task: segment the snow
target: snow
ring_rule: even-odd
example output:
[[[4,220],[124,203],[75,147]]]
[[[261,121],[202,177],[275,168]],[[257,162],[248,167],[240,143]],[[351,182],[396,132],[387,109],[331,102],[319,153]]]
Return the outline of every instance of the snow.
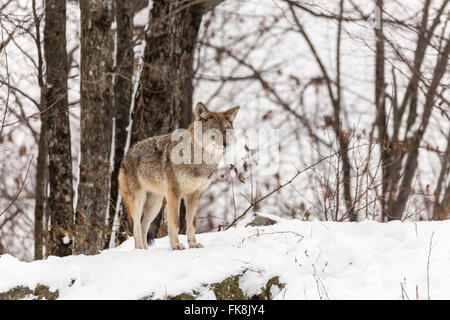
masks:
[[[69,244],[70,240],[71,239],[67,236],[64,236],[62,240],[64,244]]]
[[[274,299],[403,299],[416,299],[416,290],[419,299],[428,299],[428,290],[432,299],[450,299],[450,272],[450,222],[398,222],[380,223],[373,221],[351,222],[310,222],[282,219],[275,216],[265,215],[278,222],[274,225],[261,227],[245,226],[252,220],[251,216],[238,223],[237,227],[224,231],[199,234],[197,238],[206,248],[177,251],[170,250],[168,238],[156,239],[155,244],[147,250],[135,250],[132,238],[116,248],[107,250],[95,256],[50,257],[44,261],[23,262],[8,254],[0,256],[0,293],[19,285],[24,285],[33,288],[39,283],[49,286],[51,290],[59,290],[59,299],[137,299],[149,296],[155,299],[186,293],[198,292],[198,299],[215,299],[214,294],[208,285],[220,282],[231,276],[240,275],[239,284],[244,293],[249,296],[258,293],[270,278],[278,276],[280,282],[286,284],[283,290],[273,286],[271,290]],[[186,244],[186,236],[180,236],[180,240]]]

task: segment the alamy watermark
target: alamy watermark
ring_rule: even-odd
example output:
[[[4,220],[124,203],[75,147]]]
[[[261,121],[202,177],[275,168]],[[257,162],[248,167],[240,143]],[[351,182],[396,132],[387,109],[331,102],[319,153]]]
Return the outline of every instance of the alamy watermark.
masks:
[[[181,129],[176,130],[171,134],[171,139],[174,144],[170,154],[171,162],[177,165],[203,164],[212,165],[220,163],[222,160],[226,165],[241,166],[252,166],[252,173],[256,175],[272,175],[278,172],[280,159],[279,150],[280,143],[279,138],[279,130],[270,128],[246,129],[229,129],[224,132],[217,129],[203,129],[201,121],[194,121],[193,130]]]

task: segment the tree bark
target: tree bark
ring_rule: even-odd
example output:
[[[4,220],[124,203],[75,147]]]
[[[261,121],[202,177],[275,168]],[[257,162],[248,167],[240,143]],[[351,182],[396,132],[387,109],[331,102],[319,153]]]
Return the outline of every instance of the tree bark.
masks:
[[[0,241],[0,255],[5,254],[6,253],[6,249],[5,248]]]
[[[45,119],[48,131],[48,162],[50,192],[48,199],[48,205],[50,220],[50,230],[48,248],[48,255],[64,256],[72,254],[72,243],[73,209],[72,166],[70,131],[68,105],[68,88],[67,84],[68,72],[68,59],[66,49],[66,6],[65,1],[53,0],[45,0],[45,7],[46,20],[44,32],[44,46],[46,65],[46,77],[47,81],[46,94],[46,106]]]
[[[450,148],[450,128],[447,137],[447,145],[446,149],[442,158],[442,164],[436,188],[434,198],[435,196],[432,214],[432,220],[441,220],[446,219],[448,214],[450,211],[449,202],[450,204],[450,181],[442,197],[441,202],[440,200],[444,182],[449,173],[450,169],[450,154],[449,156]]]
[[[106,217],[108,205],[108,196],[110,169],[112,106],[112,60],[111,43],[113,39],[111,32],[111,13],[112,5],[110,1],[104,0],[91,1],[87,0],[80,0],[81,18],[81,87],[80,97],[81,115],[80,120],[81,140],[80,179],[78,189],[78,200],[76,214],[76,234],[75,253],[80,254],[94,254],[103,249],[106,241]]]
[[[44,253],[44,247],[47,242],[47,228],[44,232],[44,226],[48,226],[48,211],[46,211],[47,190],[48,182],[47,178],[48,174],[47,162],[48,156],[48,140],[47,142],[48,130],[46,120],[44,117],[44,113],[46,108],[44,72],[44,58],[42,53],[41,40],[41,33],[40,29],[41,21],[37,14],[36,5],[35,0],[33,0],[32,5],[36,36],[35,39],[37,51],[38,63],[38,82],[40,89],[40,100],[38,108],[41,113],[40,116],[40,128],[36,175],[35,200],[34,225],[34,238],[35,242],[34,247],[34,256],[35,260],[43,259]]]
[[[357,215],[354,211],[354,206],[351,194],[351,172],[352,168],[348,153],[349,145],[348,138],[342,125],[341,114],[342,103],[341,90],[342,92],[340,77],[341,79],[341,47],[342,25],[342,19],[344,7],[344,0],[340,0],[340,6],[338,24],[337,44],[336,53],[336,62],[337,66],[336,75],[336,85],[337,89],[336,98],[330,97],[333,103],[334,118],[334,123],[333,127],[339,143],[339,151],[342,164],[343,177],[344,199],[346,206],[349,220],[353,222],[357,221]]]
[[[149,137],[163,134],[173,131],[179,123],[182,110],[192,110],[192,79],[193,73],[192,68],[194,51],[198,33],[205,8],[203,4],[193,4],[186,7],[186,1],[155,0],[150,15],[150,31],[145,35],[146,45],[144,52],[144,64],[136,97],[131,140],[132,144]],[[153,238],[164,234],[162,214],[160,214],[150,227],[150,234]]]
[[[47,181],[46,177],[48,148],[47,141],[47,128],[45,120],[41,120],[41,125],[39,139],[36,175],[35,199],[34,224],[34,259],[39,260],[43,259],[44,237],[44,216],[47,191]]]
[[[379,19],[376,23],[380,22],[374,26],[374,30],[376,38],[375,67],[375,90],[376,124],[378,132],[378,141],[381,151],[382,179],[381,209],[381,220],[385,221],[386,204],[386,200],[389,184],[389,169],[390,165],[389,144],[389,140],[387,128],[387,124],[385,104],[385,61],[384,46],[383,23],[382,17],[383,5],[383,0],[377,0],[376,5],[378,12],[375,14],[379,14]]]
[[[117,207],[118,190],[118,173],[120,168],[120,164],[123,157],[128,133],[127,128],[129,124],[130,109],[132,97],[132,82],[134,61],[133,44],[133,2],[129,1],[116,1],[116,14],[117,32],[115,77],[114,90],[114,114],[115,122],[114,145],[114,158],[113,169],[111,179],[110,200],[109,233],[108,237],[110,237],[112,231],[115,213],[124,212]],[[125,234],[124,226],[127,222],[127,214],[121,214],[121,222],[119,232],[116,237],[119,243],[126,239],[121,235]],[[106,244],[108,247],[109,241]]]

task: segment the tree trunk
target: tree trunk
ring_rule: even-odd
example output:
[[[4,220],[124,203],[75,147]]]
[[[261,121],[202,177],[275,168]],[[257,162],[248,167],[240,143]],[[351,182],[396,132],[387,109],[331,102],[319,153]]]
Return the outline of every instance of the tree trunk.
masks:
[[[443,186],[445,179],[448,175],[450,170],[450,154],[449,156],[450,148],[450,128],[447,137],[447,145],[446,149],[442,158],[442,164],[436,188],[434,198],[435,196],[432,214],[432,220],[443,220],[447,218],[447,216],[450,211],[449,202],[450,204],[450,181],[444,193],[441,197],[441,193],[444,186]],[[440,198],[442,199],[440,202]]]
[[[47,81],[46,94],[46,106],[45,119],[47,124],[48,134],[49,183],[50,189],[48,204],[50,220],[50,227],[48,255],[65,256],[72,253],[72,241],[73,207],[72,168],[71,145],[68,105],[68,89],[67,85],[68,71],[68,59],[66,49],[66,6],[65,1],[53,0],[46,0],[45,5],[46,22],[44,32],[44,46],[46,65],[46,77]]]
[[[352,168],[349,156],[349,143],[348,138],[342,125],[341,116],[342,101],[341,92],[342,91],[341,84],[341,47],[342,25],[342,19],[344,7],[344,0],[340,0],[340,5],[338,25],[337,43],[336,52],[336,65],[337,63],[336,78],[337,93],[335,99],[330,97],[333,103],[334,117],[334,126],[333,126],[339,145],[340,158],[342,162],[344,197],[347,210],[346,214],[348,215],[350,221],[354,222],[357,221],[357,215],[354,210],[354,206],[351,194],[351,172]]]
[[[388,193],[389,181],[389,168],[390,162],[389,147],[389,139],[387,129],[387,123],[385,105],[385,65],[384,42],[382,14],[383,6],[383,0],[377,0],[376,5],[378,12],[376,12],[376,23],[374,27],[374,30],[376,38],[375,69],[375,93],[376,123],[378,134],[378,141],[381,151],[382,179],[381,209],[381,220],[385,221],[386,203],[386,198]]]
[[[80,180],[78,188],[78,200],[76,214],[76,237],[75,250],[77,254],[95,254],[104,248],[106,239],[105,224],[108,207],[108,196],[110,167],[112,108],[111,94],[113,90],[112,83],[112,60],[111,43],[113,39],[111,32],[111,2],[106,0],[98,1],[80,0],[81,16],[81,81],[80,104],[81,108],[80,127],[81,148],[80,173]]]
[[[47,185],[48,181],[47,176],[47,167],[48,145],[47,137],[48,133],[46,122],[43,115],[46,107],[45,96],[44,65],[44,60],[42,52],[41,33],[40,29],[41,21],[37,14],[35,0],[33,0],[32,3],[35,31],[36,36],[35,39],[37,52],[38,64],[37,70],[38,74],[38,82],[40,90],[40,100],[39,104],[40,120],[40,128],[36,175],[35,198],[34,225],[35,228],[34,233],[34,256],[35,260],[43,259],[44,248],[47,238],[47,227],[44,232],[44,226],[47,226],[48,211],[46,211],[47,189]]]
[[[110,199],[109,234],[110,238],[113,227],[114,217],[116,213],[123,212],[117,205],[118,191],[118,173],[120,168],[120,164],[123,157],[128,134],[127,129],[129,122],[130,110],[132,95],[132,82],[134,61],[133,44],[133,2],[129,1],[117,1],[116,13],[117,33],[116,56],[115,78],[114,91],[114,113],[115,123],[114,146],[114,158],[113,169],[111,179]],[[121,222],[119,232],[116,237],[119,243],[126,239],[122,236],[126,233],[123,226],[127,224],[127,214],[121,214]],[[108,240],[106,246],[110,245]]]
[[[47,143],[47,130],[46,121],[41,119],[41,125],[39,139],[36,175],[35,200],[34,225],[34,259],[39,260],[43,259],[44,237],[44,215],[46,199],[47,183],[46,175],[47,165],[48,146]]]
[[[194,4],[178,12],[181,7],[186,5],[186,1],[155,0],[150,15],[150,31],[145,35],[146,45],[144,53],[144,64],[136,97],[131,142],[132,144],[149,137],[168,133],[175,129],[179,123],[182,110],[192,110],[192,65],[194,51],[199,28],[205,8],[202,4]],[[164,234],[162,214],[160,214],[150,227],[150,235],[154,237]]]

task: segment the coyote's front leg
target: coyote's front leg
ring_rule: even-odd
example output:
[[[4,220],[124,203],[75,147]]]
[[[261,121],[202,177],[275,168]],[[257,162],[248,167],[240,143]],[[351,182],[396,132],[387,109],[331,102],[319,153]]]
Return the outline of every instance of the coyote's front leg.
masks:
[[[188,242],[190,248],[202,248],[203,246],[202,244],[197,242],[195,237],[196,229],[196,219],[198,208],[201,192],[195,192],[185,198],[186,204],[186,231]]]
[[[179,227],[179,210],[181,198],[179,196],[173,188],[169,188],[166,198],[167,198],[167,210],[168,230],[171,248],[175,250],[181,250],[185,248],[179,241],[178,235]]]

